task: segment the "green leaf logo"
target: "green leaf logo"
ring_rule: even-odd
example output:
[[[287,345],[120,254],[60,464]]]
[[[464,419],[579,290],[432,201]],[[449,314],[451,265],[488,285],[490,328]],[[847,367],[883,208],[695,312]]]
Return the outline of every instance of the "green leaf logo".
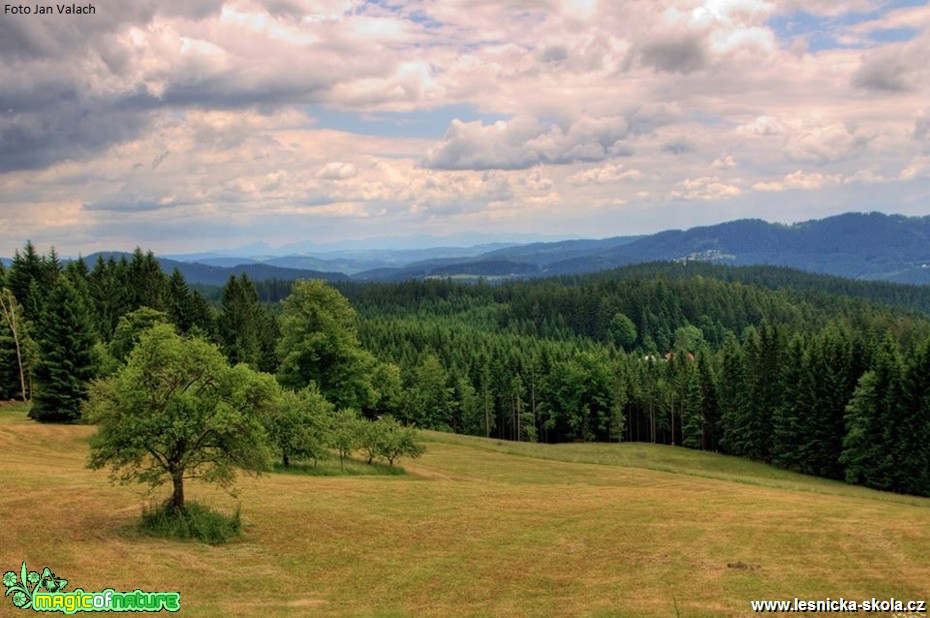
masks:
[[[19,574],[13,571],[6,571],[2,577],[2,583],[6,590],[3,596],[11,596],[11,600],[14,606],[21,609],[29,609],[33,604],[34,594],[44,589],[49,592],[61,592],[67,584],[67,580],[56,577],[48,567],[44,568],[41,574],[37,571],[28,571],[24,561]]]

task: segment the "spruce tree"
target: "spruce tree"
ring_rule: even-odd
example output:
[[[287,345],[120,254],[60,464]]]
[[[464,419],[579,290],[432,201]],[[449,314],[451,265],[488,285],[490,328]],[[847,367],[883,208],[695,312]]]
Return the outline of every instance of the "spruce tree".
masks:
[[[129,299],[128,278],[124,272],[128,266],[124,259],[118,262],[111,257],[106,261],[99,254],[93,269],[88,276],[89,287],[92,301],[94,323],[102,340],[109,341],[118,324],[119,318],[129,310]]]
[[[804,371],[803,362],[805,355],[803,338],[797,334],[790,342],[786,351],[786,362],[782,365],[779,380],[783,394],[782,400],[773,412],[772,423],[772,441],[771,458],[773,464],[791,470],[801,470],[802,454],[801,443],[803,438],[801,414],[812,415],[813,410],[802,410],[800,402],[803,398],[801,393],[802,377]]]
[[[674,362],[681,364],[677,383],[681,420],[681,445],[693,449],[703,449],[705,442],[705,431],[707,424],[702,412],[702,391],[700,374],[695,362],[687,359],[687,357],[681,356],[680,362],[677,357]]]
[[[125,281],[129,295],[129,305],[128,310],[134,310],[144,306],[161,311],[166,309],[168,290],[168,278],[161,269],[157,259],[151,251],[144,253],[137,246],[125,271]]]
[[[218,319],[219,333],[222,343],[222,348],[231,364],[245,363],[258,370],[262,365],[262,355],[261,338],[265,324],[264,312],[259,302],[256,288],[244,273],[239,279],[233,274],[223,289],[220,314]]]
[[[899,436],[898,420],[901,415],[898,409],[901,403],[902,364],[894,338],[889,333],[874,352],[872,368],[860,378],[845,412],[846,432],[843,441],[843,449],[839,461],[843,465],[845,478],[847,482],[885,490],[895,490],[895,451]]]
[[[215,311],[209,303],[198,290],[193,290],[190,297],[191,301],[191,320],[192,324],[190,334],[204,338],[212,341],[218,341],[217,328],[217,322]]]
[[[36,328],[36,339],[38,347],[38,359],[34,368],[34,387],[33,406],[29,416],[44,422],[76,422],[81,418],[80,406],[85,397],[88,382],[94,377],[92,350],[95,340],[88,311],[74,287],[66,277],[60,275],[49,293]]]
[[[194,313],[193,301],[186,281],[178,268],[174,268],[168,282],[167,305],[167,313],[171,321],[182,335],[189,333],[193,325]]]
[[[703,450],[718,451],[720,438],[722,432],[719,400],[718,395],[718,380],[711,355],[703,351],[697,357],[698,370],[701,395],[701,416],[704,422],[703,434]]]
[[[38,319],[41,309],[36,290],[41,288],[41,282],[44,277],[43,259],[36,251],[31,241],[27,241],[22,254],[16,249],[7,278],[8,286],[23,309],[27,319],[34,322]],[[39,285],[37,289],[33,284]]]
[[[930,495],[930,340],[926,340],[907,359],[902,381],[902,414],[900,420],[899,440],[893,445],[895,456],[895,489],[902,492],[920,495]]]
[[[839,459],[843,448],[842,442],[845,431],[845,409],[853,394],[859,376],[855,371],[852,346],[849,338],[843,329],[833,325],[812,338],[803,360],[804,369],[799,381],[800,396],[798,406],[802,414],[801,435],[798,446],[802,463],[801,472],[829,478],[842,479],[844,474]]]
[[[722,432],[721,443],[727,453],[739,456],[748,455],[750,445],[749,438],[749,408],[752,401],[748,398],[745,362],[743,352],[734,335],[728,333],[725,338],[722,354],[722,362],[719,395]]]

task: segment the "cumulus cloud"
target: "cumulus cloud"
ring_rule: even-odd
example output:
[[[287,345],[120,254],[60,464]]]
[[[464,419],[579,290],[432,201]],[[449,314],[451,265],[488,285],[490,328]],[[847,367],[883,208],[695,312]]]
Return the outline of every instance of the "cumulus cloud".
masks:
[[[129,0],[78,23],[72,19],[0,19],[0,111],[0,170],[41,169],[56,162],[86,156],[150,131],[154,111],[165,109],[242,109],[325,102],[346,107],[380,106],[399,109],[441,96],[443,90],[435,81],[430,64],[385,50],[416,40],[419,27],[413,22],[392,18],[373,18],[362,13],[344,15],[352,7],[342,3],[320,3],[310,12],[306,3],[217,0],[196,3],[172,1],[153,4],[142,0]]]
[[[340,180],[350,178],[357,175],[358,171],[355,165],[351,163],[345,163],[337,161],[328,163],[318,170],[316,177],[329,180]]]
[[[772,56],[779,49],[774,35],[765,25],[765,20],[772,12],[772,4],[758,0],[723,1],[710,0],[705,2],[671,2],[660,4],[665,10],[653,12],[660,17],[652,20],[643,14],[639,19],[648,26],[630,34],[633,42],[627,64],[633,67],[636,63],[655,72],[690,77],[695,74],[733,60]]]
[[[843,178],[842,182],[846,184],[856,183],[859,184],[869,184],[885,182],[889,181],[884,175],[878,174],[871,170],[858,170],[853,174]]]
[[[624,141],[630,131],[624,117],[594,118],[582,118],[570,124],[566,129],[556,124],[545,124],[532,117],[521,116],[507,121],[499,121],[486,126],[482,121],[465,122],[454,120],[440,143],[428,150],[422,162],[424,167],[450,170],[523,169],[540,164],[565,164],[580,161],[599,161],[610,157],[629,154],[631,149]]]
[[[718,177],[699,177],[685,180],[677,184],[675,188],[671,193],[672,197],[681,199],[690,200],[711,201],[732,198],[741,195],[741,189],[733,184],[728,184]]]
[[[755,183],[752,187],[753,191],[774,192],[795,189],[809,190],[818,189],[830,185],[838,184],[844,180],[838,175],[827,175],[815,172],[809,173],[800,170],[788,174],[780,181],[764,181]]]
[[[922,42],[918,44],[889,49],[882,49],[871,53],[864,57],[860,66],[853,77],[853,84],[862,89],[893,92],[904,92],[916,89],[927,76],[926,66],[930,60],[930,46]]]
[[[645,44],[640,51],[640,57],[643,64],[661,71],[688,74],[703,68],[707,62],[704,39],[703,35],[699,33],[683,33],[671,38],[658,38]]]
[[[736,128],[737,133],[744,136],[773,136],[782,135],[785,129],[781,122],[776,118],[767,115],[763,115],[757,117],[754,121],[741,125]]]
[[[924,177],[930,177],[930,156],[920,155],[911,159],[899,174],[898,179],[908,181]]]
[[[865,146],[869,142],[869,137],[850,130],[840,122],[826,125],[819,125],[803,128],[796,132],[785,146],[782,153],[788,160],[821,164],[831,163],[847,157]]]
[[[836,204],[854,188],[870,203],[916,204],[925,186],[930,139],[929,9],[864,0],[711,0],[511,2],[476,0],[370,2],[283,0],[124,0],[117,10],[101,10],[91,19],[0,19],[0,241],[14,246],[45,229],[75,227],[74,238],[98,238],[95,232],[175,239],[195,230],[228,239],[230,232],[282,234],[316,233],[324,216],[332,233],[356,233],[355,223],[377,233],[417,233],[416,225],[455,226],[507,221],[514,226],[555,226],[578,233],[604,230],[605,204],[650,202],[694,214],[707,211],[671,201],[727,199],[728,212],[781,218],[777,195],[762,196],[755,192],[796,189],[794,212]],[[816,24],[818,47],[798,46],[790,25]],[[667,211],[643,209],[639,216],[654,229]],[[171,222],[157,223],[170,208]]]
[[[926,141],[930,138],[930,108],[926,108],[921,110],[914,122],[913,137],[916,140],[921,142]]]
[[[614,183],[626,180],[637,180],[643,178],[643,173],[636,169],[626,169],[624,165],[620,164],[606,164],[608,165],[583,170],[572,175],[567,178],[569,183],[578,185],[593,184],[607,184]]]
[[[690,153],[696,151],[696,145],[690,140],[684,137],[680,137],[664,142],[661,146],[661,151],[676,155]]]
[[[42,169],[61,159],[81,157],[143,133],[150,126],[150,115],[144,111],[115,109],[109,106],[94,107],[81,100],[80,95],[68,87],[52,87],[46,93],[48,100],[43,104],[33,106],[27,102],[29,96],[40,97],[38,83],[33,94],[0,90],[0,132],[0,172]]]

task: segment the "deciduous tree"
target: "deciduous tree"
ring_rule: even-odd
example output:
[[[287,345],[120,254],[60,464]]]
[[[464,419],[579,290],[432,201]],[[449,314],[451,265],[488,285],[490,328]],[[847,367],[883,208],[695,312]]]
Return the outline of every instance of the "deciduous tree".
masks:
[[[319,280],[296,281],[291,295],[283,301],[283,310],[280,320],[281,336],[278,346],[278,354],[281,362],[278,375],[282,385],[295,390],[315,383],[325,398],[340,408],[366,409],[377,401],[377,391],[370,378],[377,360],[360,346],[354,312],[346,299],[336,290]]]
[[[98,425],[97,433],[91,438],[91,452],[88,464],[93,469],[110,467],[114,481],[146,483],[154,488],[170,482],[173,491],[167,505],[178,511],[185,507],[184,482],[198,477],[228,489],[233,488],[236,468],[260,472],[270,464],[266,436],[261,420],[275,402],[276,385],[272,376],[258,373],[241,364],[230,368],[223,355],[214,345],[198,338],[185,338],[175,333],[171,325],[159,324],[143,334],[123,367],[114,376],[92,383],[84,410],[84,420]]]
[[[316,389],[308,387],[299,391],[281,390],[278,394],[278,400],[267,420],[268,435],[273,447],[280,456],[282,465],[288,468],[293,460],[311,459],[315,462],[327,455],[327,445],[330,441],[329,436],[333,407]]]

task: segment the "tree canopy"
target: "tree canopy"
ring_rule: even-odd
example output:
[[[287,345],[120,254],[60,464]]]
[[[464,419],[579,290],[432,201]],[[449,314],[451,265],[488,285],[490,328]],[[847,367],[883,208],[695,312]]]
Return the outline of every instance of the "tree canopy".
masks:
[[[280,323],[281,335],[278,345],[278,353],[281,363],[277,374],[282,385],[296,390],[314,383],[326,398],[339,408],[363,409],[376,403],[378,394],[371,380],[372,372],[377,362],[373,355],[362,347],[358,338],[355,313],[344,296],[320,280],[297,281],[290,296],[284,300]]]
[[[94,376],[92,353],[95,337],[87,308],[76,288],[65,276],[60,275],[45,300],[36,331],[38,357],[33,370],[35,386],[31,415],[39,421],[66,422],[76,422],[81,418],[80,406],[85,397],[87,385]]]
[[[114,376],[92,383],[84,410],[84,420],[98,425],[98,431],[91,439],[90,467],[96,469],[110,466],[114,481],[146,483],[154,488],[170,482],[173,489],[169,504],[176,509],[185,508],[184,480],[199,478],[231,489],[235,478],[235,467],[256,471],[266,469],[270,463],[262,417],[275,400],[276,386],[272,376],[258,373],[241,364],[232,368],[216,346],[196,337],[182,337],[168,324],[158,324],[140,336],[125,365]]]

